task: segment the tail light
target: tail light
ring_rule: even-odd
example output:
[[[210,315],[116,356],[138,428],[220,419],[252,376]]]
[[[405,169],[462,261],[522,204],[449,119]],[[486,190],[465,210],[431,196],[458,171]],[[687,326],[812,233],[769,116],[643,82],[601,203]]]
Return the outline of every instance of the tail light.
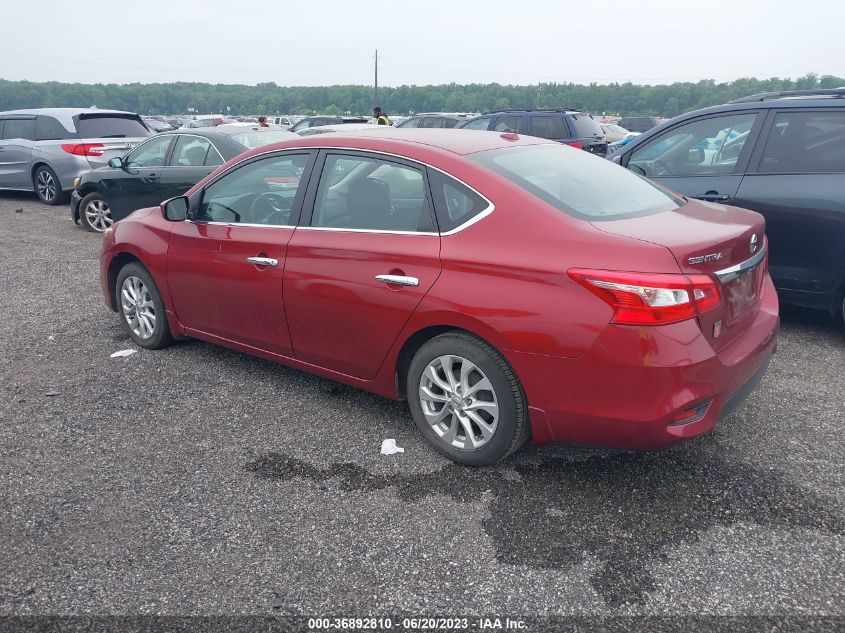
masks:
[[[614,309],[613,323],[632,325],[657,325],[677,322],[692,318],[719,305],[721,297],[716,282],[707,275],[659,274],[635,273],[587,269],[573,269],[567,272],[572,279],[603,300]]]
[[[79,156],[101,156],[105,151],[105,147],[103,144],[91,143],[80,143],[78,144],[62,144],[61,146],[64,151],[71,154]]]
[[[579,141],[574,141],[565,143],[567,145],[573,147],[577,149],[583,149],[583,143]]]

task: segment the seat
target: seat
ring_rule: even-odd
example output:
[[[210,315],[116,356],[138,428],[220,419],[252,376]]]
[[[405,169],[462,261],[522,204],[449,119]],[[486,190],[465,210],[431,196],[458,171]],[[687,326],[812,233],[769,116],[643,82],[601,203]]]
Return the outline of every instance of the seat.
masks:
[[[390,197],[390,188],[388,183],[382,180],[370,178],[363,178],[350,184],[347,196],[347,211],[351,228],[383,230],[391,226],[390,217],[393,213]]]
[[[207,148],[200,146],[197,146],[186,149],[185,156],[187,159],[187,164],[190,166],[201,166],[204,164],[207,151]]]

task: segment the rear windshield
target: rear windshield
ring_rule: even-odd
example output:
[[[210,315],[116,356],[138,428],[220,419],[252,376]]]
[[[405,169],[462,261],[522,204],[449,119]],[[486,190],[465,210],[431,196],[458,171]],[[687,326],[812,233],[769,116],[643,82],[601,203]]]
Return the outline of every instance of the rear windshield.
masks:
[[[230,135],[231,139],[247,148],[252,148],[298,137],[296,135],[287,131],[277,130],[275,131],[251,131]]]
[[[603,136],[604,134],[599,123],[586,114],[576,114],[571,116],[574,119],[575,125],[576,136],[580,138],[589,137]]]
[[[589,220],[611,219],[656,213],[677,208],[683,201],[633,173],[605,159],[590,155],[582,150],[556,144],[506,148],[475,153],[467,157],[518,185],[531,194],[569,215]]]
[[[79,137],[83,139],[145,137],[150,135],[149,131],[136,115],[97,114],[81,114],[77,124]]]

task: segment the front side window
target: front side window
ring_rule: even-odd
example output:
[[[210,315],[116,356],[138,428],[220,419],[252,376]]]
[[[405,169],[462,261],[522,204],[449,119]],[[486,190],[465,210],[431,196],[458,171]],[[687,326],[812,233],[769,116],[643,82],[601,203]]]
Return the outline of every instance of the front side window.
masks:
[[[200,137],[188,135],[180,135],[177,138],[170,164],[177,167],[184,166],[204,166],[209,164],[207,161],[209,153],[213,154],[219,160],[216,151],[207,139]]]
[[[470,158],[516,184],[535,197],[568,214],[590,220],[611,219],[654,213],[676,209],[683,201],[640,177],[606,160],[569,147],[557,144],[545,144],[484,151],[469,155]]]
[[[406,128],[415,128],[419,127],[422,119],[418,117],[412,117],[403,122],[395,127]]]
[[[491,117],[478,117],[480,118],[473,119],[466,123],[461,129],[480,130],[487,130],[490,123]]]
[[[648,177],[724,175],[733,173],[757,116],[754,112],[706,118],[680,125],[660,135],[632,152],[628,162],[628,169]]]
[[[831,111],[829,112],[782,112],[777,114],[767,140],[758,171],[764,173],[845,173],[845,111]]]
[[[427,197],[425,193],[425,182],[422,170],[401,164],[376,158],[329,154],[326,159],[316,197],[311,226],[328,228],[373,230],[378,231],[433,231],[433,225]]]
[[[138,168],[143,167],[155,167],[164,166],[166,154],[169,146],[172,140],[172,136],[158,136],[140,145],[126,157],[126,164],[130,167]]]
[[[277,226],[290,226],[296,218],[292,217],[294,202],[302,186],[302,176],[309,160],[309,154],[285,154],[265,158],[251,162],[224,175],[206,188],[203,193],[201,205],[196,220],[203,222],[215,222]]]
[[[3,139],[8,140],[16,139],[29,140],[35,140],[35,119],[6,119],[3,129]]]

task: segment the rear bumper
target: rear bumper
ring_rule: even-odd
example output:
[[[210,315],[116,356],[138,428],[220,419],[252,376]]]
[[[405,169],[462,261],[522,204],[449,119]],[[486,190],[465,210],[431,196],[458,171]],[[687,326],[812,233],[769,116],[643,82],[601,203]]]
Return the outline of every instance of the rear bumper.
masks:
[[[776,348],[779,317],[777,297],[771,280],[767,277],[759,310],[743,334],[718,352],[713,349],[694,320],[657,327],[608,326],[585,357],[572,359],[510,352],[508,356],[523,384],[531,408],[532,430],[537,444],[552,441],[640,450],[658,449],[705,433],[737,407],[759,383]],[[673,424],[687,409],[708,402],[705,414],[691,422]]]

